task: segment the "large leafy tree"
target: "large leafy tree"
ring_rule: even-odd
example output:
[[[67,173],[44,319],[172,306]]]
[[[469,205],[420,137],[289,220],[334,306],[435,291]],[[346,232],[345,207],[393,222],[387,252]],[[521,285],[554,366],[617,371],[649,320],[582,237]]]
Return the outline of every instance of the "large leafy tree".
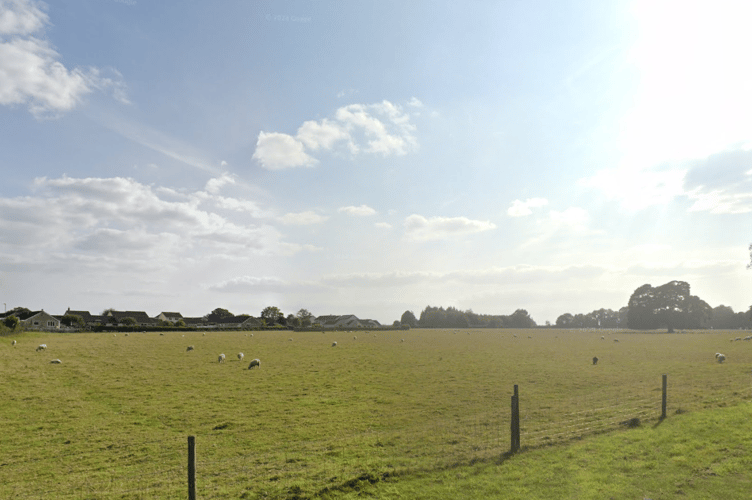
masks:
[[[302,308],[296,313],[296,317],[298,321],[299,326],[304,327],[311,326],[313,315],[306,309]]]
[[[672,281],[658,287],[653,287],[647,284],[636,289],[630,298],[628,307],[627,320],[629,328],[636,329],[656,329],[665,327],[669,333],[673,333],[675,328],[700,328],[706,326],[707,322],[712,315],[712,310],[708,304],[698,297],[690,295],[690,286],[687,282],[679,281]]]
[[[226,309],[221,308],[217,308],[207,315],[207,320],[212,323],[222,322],[221,320],[234,317],[234,314],[230,312]]]
[[[85,322],[82,317],[83,316],[68,313],[64,315],[61,319],[61,324],[69,327],[76,328],[85,328]]]
[[[273,326],[276,324],[284,324],[284,315],[278,307],[272,306],[268,306],[262,310],[261,314],[261,318],[265,321],[266,326]]]
[[[401,317],[400,322],[401,325],[408,325],[412,328],[417,327],[418,323],[417,319],[412,311],[406,310]]]

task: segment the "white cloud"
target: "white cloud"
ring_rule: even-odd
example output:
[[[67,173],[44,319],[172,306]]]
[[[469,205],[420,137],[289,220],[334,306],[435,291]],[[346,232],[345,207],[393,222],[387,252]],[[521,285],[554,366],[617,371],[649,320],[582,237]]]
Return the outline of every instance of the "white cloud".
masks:
[[[319,121],[305,121],[299,128],[295,137],[282,133],[261,131],[253,157],[265,168],[272,170],[314,165],[319,162],[309,152],[329,151],[354,155],[365,153],[387,156],[396,155],[405,155],[418,149],[418,142],[415,136],[415,126],[410,123],[410,117],[400,106],[385,100],[380,103],[370,104],[351,104],[340,108],[335,111],[333,118],[325,118]],[[416,106],[417,99],[409,105]]]
[[[225,173],[219,177],[210,179],[207,183],[205,189],[208,193],[217,194],[222,187],[229,184],[235,184],[235,180],[233,176]]]
[[[408,105],[412,107],[421,108],[424,106],[422,102],[416,98],[414,97],[412,97],[410,101],[409,100]]]
[[[38,118],[52,118],[72,109],[81,102],[84,96],[94,90],[111,90],[117,100],[128,103],[122,76],[115,69],[108,70],[111,76],[103,76],[102,70],[95,68],[68,70],[59,60],[60,56],[48,41],[31,35],[38,34],[44,35],[44,28],[49,22],[48,16],[33,2],[21,0],[0,2],[0,46],[0,105],[10,105],[27,104],[31,113]]]
[[[329,218],[312,211],[304,211],[306,212],[294,213],[288,213],[283,216],[278,218],[284,225],[306,225],[319,224],[324,222]]]
[[[451,218],[443,217],[437,217],[427,218],[417,214],[413,214],[406,218],[404,224],[406,234],[410,239],[422,241],[443,239],[486,231],[496,228],[496,225],[488,221],[471,220],[465,217],[455,217]]]
[[[708,192],[702,192],[699,188],[687,194],[689,198],[694,201],[693,205],[689,208],[690,212],[706,211],[713,214],[736,214],[752,212],[752,193],[731,193],[721,190],[715,190]]]
[[[257,291],[278,291],[283,289],[288,285],[282,280],[275,277],[267,277],[239,276],[208,286],[209,291],[210,290],[228,293],[245,293]]]
[[[306,121],[298,130],[297,137],[307,148],[315,151],[321,148],[330,150],[337,141],[349,140],[350,136],[343,124],[335,123],[324,118],[321,122],[311,121]]]
[[[548,200],[544,198],[532,198],[524,201],[514,200],[511,207],[507,210],[507,214],[511,217],[519,217],[532,214],[532,208],[538,208],[548,204]]]
[[[259,134],[255,151],[252,158],[258,161],[262,167],[271,170],[279,170],[296,167],[311,167],[319,161],[308,155],[305,151],[303,143],[290,135],[281,133],[266,133],[262,131]]]
[[[37,264],[42,267],[53,265],[52,254],[58,262],[68,262],[72,266],[100,266],[103,258],[108,260],[107,268],[113,270],[119,267],[158,267],[171,268],[186,259],[201,259],[221,253],[243,259],[250,256],[290,254],[309,248],[283,243],[278,231],[271,226],[249,222],[246,215],[235,220],[200,206],[213,201],[220,205],[230,203],[230,198],[208,198],[205,192],[182,194],[168,188],[155,188],[127,178],[79,178],[62,177],[57,179],[39,178],[35,180],[33,196],[0,199],[0,253],[7,251],[23,255],[24,262]],[[233,200],[241,205],[243,200]]]
[[[377,222],[379,223],[375,223],[375,227],[383,229],[391,229],[392,227],[392,225],[388,223],[384,222]]]
[[[49,21],[47,14],[40,9],[38,5],[32,2],[23,0],[2,0],[0,3],[0,35],[27,35],[42,29]]]
[[[347,206],[338,208],[338,212],[342,213],[346,213],[353,216],[369,216],[377,214],[376,210],[366,205],[362,205],[360,206]]]

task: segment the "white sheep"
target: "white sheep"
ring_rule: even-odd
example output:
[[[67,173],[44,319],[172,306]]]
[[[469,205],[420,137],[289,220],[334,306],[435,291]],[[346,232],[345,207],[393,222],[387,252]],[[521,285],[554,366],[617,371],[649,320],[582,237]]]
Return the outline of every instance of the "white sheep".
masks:
[[[238,359],[242,362],[244,358],[244,353],[241,352],[237,354]]]
[[[354,335],[353,340],[357,340],[357,336],[355,336]]]
[[[186,349],[186,351],[192,351],[194,350],[194,346],[192,344],[190,347],[189,345]]]
[[[719,363],[723,363],[726,359],[725,355],[717,352],[715,356],[718,362]]]
[[[258,359],[253,359],[250,363],[248,367],[249,370],[253,368],[254,367],[259,367],[260,369],[260,360]]]
[[[335,340],[332,344],[332,347],[336,347],[337,346],[337,342]]]
[[[222,363],[224,362],[226,358],[225,354],[220,354],[218,357],[218,363]]]
[[[47,348],[46,344],[40,344],[36,349],[37,352],[44,350],[48,349]]]
[[[59,359],[54,359],[49,362],[52,364],[62,364],[62,361]]]
[[[12,341],[11,345],[15,346],[17,343],[17,341],[16,340],[12,340]]]
[[[605,340],[605,337],[603,336],[601,336],[601,340]]]

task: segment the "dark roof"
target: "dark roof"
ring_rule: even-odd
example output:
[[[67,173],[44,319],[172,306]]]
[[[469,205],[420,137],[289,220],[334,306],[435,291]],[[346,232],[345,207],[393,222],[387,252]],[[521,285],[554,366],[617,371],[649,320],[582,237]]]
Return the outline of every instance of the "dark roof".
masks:
[[[176,317],[183,318],[183,316],[178,312],[161,312],[160,315],[163,315],[167,317]]]
[[[70,308],[65,312],[66,316],[68,314],[80,316],[84,321],[86,323],[90,323],[95,321],[89,311],[78,311],[70,310]]]
[[[109,311],[108,316],[114,317],[118,320],[128,317],[132,318],[139,324],[153,324],[158,321],[149,317],[145,312],[141,311]]]

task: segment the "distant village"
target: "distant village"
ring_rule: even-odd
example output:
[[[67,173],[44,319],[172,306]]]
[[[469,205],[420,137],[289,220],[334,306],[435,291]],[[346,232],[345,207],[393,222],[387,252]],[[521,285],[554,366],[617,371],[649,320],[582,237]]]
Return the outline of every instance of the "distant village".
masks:
[[[107,310],[101,315],[93,315],[88,311],[67,309],[63,315],[49,314],[43,310],[33,311],[26,309],[16,309],[2,313],[0,322],[11,316],[18,318],[18,326],[28,330],[96,330],[108,327],[158,328],[171,327],[181,327],[201,329],[231,329],[248,330],[267,326],[264,319],[243,315],[236,316],[230,315],[210,321],[211,314],[201,317],[184,317],[180,312],[163,312],[151,318],[145,311],[125,311]],[[326,329],[383,328],[379,321],[368,319],[360,319],[353,315],[327,315],[317,317],[311,316],[306,319],[307,326]],[[298,325],[288,325],[292,328]]]

